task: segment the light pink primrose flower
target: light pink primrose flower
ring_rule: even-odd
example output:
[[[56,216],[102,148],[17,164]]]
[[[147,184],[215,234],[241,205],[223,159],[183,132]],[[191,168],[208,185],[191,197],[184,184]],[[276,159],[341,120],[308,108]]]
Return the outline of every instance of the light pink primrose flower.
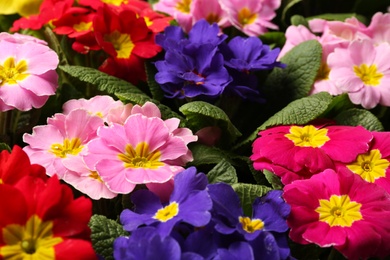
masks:
[[[232,25],[244,33],[249,36],[258,36],[263,34],[269,30],[267,29],[278,29],[278,26],[270,22],[276,15],[275,10],[281,5],[281,0],[260,0],[256,1],[250,0],[220,0],[221,7],[225,10]]]
[[[68,115],[60,114],[55,114],[53,118],[48,119],[47,125],[33,127],[32,134],[23,134],[23,141],[29,145],[23,148],[28,155],[32,163],[39,164],[46,168],[46,173],[50,176],[57,174],[59,178],[63,178],[67,170],[63,163],[64,158],[69,160],[75,157],[83,155],[86,151],[86,145],[91,139],[95,138],[98,127],[103,125],[103,120],[99,117],[90,115],[85,109],[72,110]]]
[[[370,25],[368,27],[369,33],[374,42],[379,43],[386,42],[390,44],[390,13],[385,13],[378,12],[372,17]]]
[[[337,163],[336,166],[338,169],[347,170],[358,175],[367,182],[374,183],[383,188],[390,194],[390,132],[372,132],[374,138],[371,143],[370,148],[366,153],[359,154],[355,160],[349,163],[344,164],[340,163]]]
[[[260,137],[255,140],[253,144],[253,153],[250,158],[253,162],[253,165],[256,170],[270,170],[280,177],[283,184],[288,184],[294,180],[310,178],[311,176],[327,169],[335,169],[335,161],[348,163],[354,161],[357,155],[368,151],[369,147],[369,142],[373,139],[372,133],[362,127],[342,126],[330,125],[332,126],[323,126],[307,125],[303,126],[291,125],[289,126],[278,126],[259,132]]]
[[[378,257],[383,258],[390,254],[390,228],[389,224],[390,214],[390,196],[385,190],[375,184],[366,182],[356,174],[348,172],[339,172],[329,169],[306,180],[299,180],[285,186],[283,197],[291,207],[291,212],[287,220],[290,230],[289,236],[294,241],[301,244],[314,243],[321,247],[333,247],[340,252],[348,259],[366,259],[370,257]]]
[[[88,99],[75,99],[67,101],[63,105],[63,112],[65,115],[76,109],[84,109],[88,111],[91,115],[95,115],[100,117],[107,123],[111,122],[109,118],[113,119],[119,117],[122,113],[125,108],[123,102],[114,100],[112,97],[105,95],[98,95]],[[130,103],[129,107],[131,110],[132,106]],[[112,112],[116,115],[111,115]]]
[[[191,11],[193,18],[193,24],[202,19],[205,19],[208,23],[212,24],[213,22],[217,23],[220,28],[224,28],[227,27],[231,25],[228,18],[227,14],[221,7],[219,0],[194,0],[193,3],[194,1],[193,7]]]
[[[147,108],[153,108],[149,102],[145,107],[135,106],[134,110],[143,111],[140,113],[135,113],[128,117],[123,125],[117,124],[98,128],[98,138],[91,141],[88,145],[88,154],[84,156],[84,160],[89,167],[96,170],[111,191],[124,194],[131,192],[137,184],[161,183],[165,183],[172,179],[173,175],[182,170],[185,163],[192,160],[192,155],[187,146],[188,143],[197,139],[189,129],[178,128],[178,119],[173,118],[164,121],[158,116],[150,117],[146,116],[142,113],[155,115],[155,109],[150,110]]]
[[[59,61],[57,54],[48,47],[38,41],[26,40],[28,38],[17,36],[12,40],[6,35],[0,42],[0,74],[0,111],[15,109],[26,111],[32,108],[39,108],[43,106],[49,97],[54,94],[58,85],[57,81],[58,76],[55,70],[57,68]]]
[[[63,180],[74,187],[74,188],[87,195],[91,198],[95,200],[99,200],[101,198],[111,199],[117,196],[117,194],[112,192],[108,189],[106,185],[95,170],[88,168],[81,157],[76,157],[72,159],[66,158],[62,160],[63,165],[68,169],[63,177]]]
[[[152,8],[156,11],[168,14],[174,18],[185,32],[189,32],[191,30],[192,26],[192,15],[191,11],[193,8],[193,1],[191,0],[161,0],[154,4]]]
[[[17,43],[22,44],[28,42],[33,42],[41,44],[47,46],[47,42],[45,41],[29,35],[21,34],[17,33],[11,34],[5,32],[1,32],[0,35],[0,41],[7,41],[13,43]]]
[[[367,109],[373,108],[379,104],[386,106],[390,106],[390,63],[387,61],[390,56],[390,45],[386,43],[375,45],[373,41],[366,40],[355,41],[350,44],[347,49],[342,49],[336,48],[335,51],[328,56],[328,64],[331,69],[329,78],[335,81],[338,88],[347,93],[352,103],[361,105]]]

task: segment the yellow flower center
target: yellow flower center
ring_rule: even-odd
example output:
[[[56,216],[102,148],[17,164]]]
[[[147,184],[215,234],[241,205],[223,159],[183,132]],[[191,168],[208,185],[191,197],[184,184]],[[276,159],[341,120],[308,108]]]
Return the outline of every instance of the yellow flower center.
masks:
[[[177,215],[179,211],[179,204],[175,202],[171,202],[171,203],[163,208],[159,209],[156,213],[153,218],[158,220],[162,222],[165,222],[171,219]]]
[[[4,85],[5,84],[17,84],[17,81],[21,81],[28,77],[30,75],[26,73],[25,73],[28,69],[27,62],[24,60],[19,61],[16,65],[15,63],[15,59],[13,57],[9,57],[4,61],[3,65],[0,65],[0,86]]]
[[[50,221],[43,222],[38,216],[34,215],[26,222],[25,227],[17,224],[11,224],[2,228],[2,234],[5,245],[0,248],[0,256],[4,259],[20,259],[43,260],[55,259],[55,253],[54,246],[62,242],[64,240],[60,237],[54,237],[52,231],[53,227],[53,223]]]
[[[319,70],[316,77],[316,81],[323,80],[328,80],[329,78],[330,69],[326,63],[321,63]]]
[[[92,22],[84,23],[86,22],[82,22],[78,24],[76,24],[73,26],[74,30],[78,32],[83,31],[88,31],[90,30],[92,26]]]
[[[249,233],[252,233],[256,231],[261,230],[264,228],[264,223],[262,220],[258,219],[252,219],[248,217],[241,217],[240,215],[239,220],[240,224],[241,223],[244,230]]]
[[[104,37],[104,40],[113,44],[115,50],[117,55],[116,58],[125,58],[125,59],[129,58],[135,46],[133,42],[132,43],[131,38],[129,34],[122,34],[117,31],[115,31]]]
[[[145,23],[149,28],[152,24],[153,26],[153,21],[150,20],[150,18],[145,16],[146,17],[143,17],[145,21]]]
[[[377,179],[385,176],[390,163],[387,159],[383,159],[379,150],[378,149],[374,149],[367,153],[358,155],[356,161],[352,163],[347,165],[347,168],[353,172],[361,176],[365,181],[373,183]]]
[[[161,153],[160,151],[149,151],[149,146],[146,142],[142,142],[137,145],[135,149],[129,144],[126,145],[125,152],[124,154],[119,154],[118,157],[120,160],[124,162],[124,167],[129,168],[144,168],[155,169],[159,167],[164,165],[164,163],[160,161]]]
[[[257,15],[256,13],[252,13],[249,8],[245,7],[238,12],[238,20],[241,25],[246,25],[251,24],[256,21]]]
[[[62,158],[66,158],[68,154],[75,155],[76,155],[82,150],[84,146],[82,144],[81,146],[81,141],[79,138],[75,138],[69,139],[65,138],[63,144],[60,144],[56,143],[51,145],[51,149],[49,151],[55,155],[56,156]]]
[[[90,174],[87,176],[98,181],[99,182],[103,183],[103,181],[100,176],[96,171],[90,171]]]
[[[353,67],[354,73],[362,80],[365,85],[372,86],[376,86],[380,84],[380,81],[384,74],[377,72],[377,68],[376,65],[367,66],[366,64],[361,64],[360,66],[356,66],[356,65]]]
[[[315,210],[319,215],[319,220],[328,223],[331,227],[333,226],[350,227],[353,222],[360,220],[363,218],[360,212],[361,204],[350,200],[348,195],[337,196],[339,195],[332,195],[329,200],[323,199],[319,199],[320,206]]]
[[[328,130],[324,128],[322,129],[317,129],[313,126],[312,125],[308,125],[303,127],[296,126],[292,126],[290,129],[289,134],[285,134],[285,137],[292,141],[296,146],[305,147],[310,147],[317,148],[323,146],[326,142],[330,140],[330,139],[327,135]]]
[[[101,0],[103,3],[110,4],[117,6],[120,6],[122,4],[128,4],[128,0]]]
[[[190,5],[192,1],[193,0],[182,0],[177,3],[176,8],[177,10],[183,13],[185,13],[189,14],[190,12]]]

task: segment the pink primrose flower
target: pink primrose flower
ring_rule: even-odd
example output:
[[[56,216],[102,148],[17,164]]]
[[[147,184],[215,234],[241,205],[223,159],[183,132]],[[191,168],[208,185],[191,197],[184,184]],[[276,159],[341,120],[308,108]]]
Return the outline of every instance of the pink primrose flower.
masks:
[[[95,115],[101,117],[104,121],[108,123],[110,122],[109,117],[113,118],[117,116],[110,115],[112,110],[116,114],[120,114],[124,108],[124,104],[120,101],[115,101],[112,97],[105,95],[98,95],[88,99],[83,99],[85,98],[74,100],[76,99],[70,100],[63,104],[63,112],[65,115],[76,109],[84,109],[88,111],[91,115]],[[130,109],[132,106],[130,104]]]
[[[58,86],[57,83],[58,76],[55,70],[57,68],[59,61],[57,54],[39,41],[35,41],[24,37],[16,36],[13,40],[6,35],[0,42],[0,49],[3,50],[0,54],[0,111],[15,109],[26,111],[32,108],[39,108],[43,106],[49,97],[54,94]]]
[[[287,184],[296,179],[307,178],[328,168],[333,169],[335,168],[334,162],[353,162],[358,154],[367,152],[369,148],[369,143],[373,138],[371,133],[362,127],[342,126],[335,126],[335,125],[319,127],[312,125],[298,126],[294,124],[289,126],[278,126],[259,132],[260,137],[255,140],[253,144],[253,153],[250,158],[254,162],[253,165],[256,170],[261,170],[266,169],[272,171],[277,175],[281,177],[284,184]]]
[[[390,64],[387,57],[390,57],[390,45],[386,43],[375,45],[371,40],[363,40],[361,41],[354,41],[349,45],[347,49],[336,48],[335,51],[328,56],[328,64],[331,69],[329,76],[330,79],[336,81],[337,87],[349,95],[350,100],[355,104],[359,104],[368,109],[373,108],[379,104],[386,106],[390,106]]]
[[[118,195],[109,190],[106,185],[95,170],[90,168],[86,165],[81,157],[75,157],[73,158],[64,158],[62,161],[63,165],[67,168],[67,170],[63,177],[63,180],[74,187],[74,188],[87,195],[91,198],[95,200],[99,200],[101,198],[111,199]]]
[[[57,174],[59,178],[63,178],[67,170],[63,163],[64,159],[80,156],[86,152],[86,144],[91,140],[96,137],[96,132],[99,126],[103,126],[103,121],[100,117],[90,115],[86,110],[80,109],[71,111],[68,115],[60,114],[55,114],[53,118],[49,118],[47,125],[33,127],[32,134],[23,134],[23,141],[28,144],[24,149],[24,150],[29,156],[32,163],[39,164],[46,168],[46,172],[50,176]]]
[[[347,170],[358,175],[367,182],[374,183],[383,188],[390,193],[390,136],[389,132],[372,132],[374,138],[371,143],[370,148],[366,153],[359,154],[355,160],[351,162],[344,164],[338,163],[336,165],[338,169]]]
[[[152,6],[155,11],[165,13],[171,16],[177,21],[179,25],[185,32],[189,32],[191,30],[192,26],[192,19],[193,19],[191,11],[193,8],[194,4],[192,0],[161,0]]]
[[[227,14],[221,7],[219,0],[194,0],[194,2],[193,7],[191,11],[193,18],[193,24],[202,19],[204,19],[209,22],[208,23],[212,24],[213,22],[217,23],[220,28],[225,28],[231,25],[228,18]]]
[[[115,124],[99,128],[97,138],[88,144],[88,154],[84,156],[84,160],[89,167],[96,170],[111,191],[124,194],[131,192],[137,184],[160,183],[165,183],[172,179],[174,174],[182,170],[185,163],[192,160],[192,155],[187,146],[189,142],[196,140],[196,136],[189,137],[190,130],[178,128],[178,120],[173,118],[165,121],[158,117],[149,117],[139,113],[135,113],[128,117],[123,125]],[[137,107],[135,110],[145,108],[145,110],[151,112],[145,107]]]
[[[369,33],[374,42],[378,44],[379,43],[385,42],[390,44],[390,13],[385,13],[378,12],[372,17],[370,25],[368,27]]]
[[[378,257],[382,258],[390,254],[390,226],[388,225],[390,217],[390,196],[385,190],[375,184],[366,182],[356,174],[352,174],[348,172],[339,172],[329,169],[306,180],[299,180],[285,186],[283,197],[291,207],[291,213],[287,220],[290,230],[289,236],[294,241],[301,244],[313,243],[323,247],[329,247],[333,246],[348,259],[366,259],[370,257]]]
[[[275,10],[281,5],[281,0],[261,0],[257,1],[249,0],[221,0],[220,2],[221,6],[226,12],[231,23],[231,24],[244,33],[249,36],[258,36],[268,31],[268,29],[278,29],[278,26],[270,22],[276,15]]]
[[[10,34],[6,32],[1,32],[0,35],[0,41],[8,41],[12,43],[16,43],[23,44],[28,42],[32,42],[41,44],[47,46],[47,42],[45,41],[29,35],[22,34],[16,33]]]

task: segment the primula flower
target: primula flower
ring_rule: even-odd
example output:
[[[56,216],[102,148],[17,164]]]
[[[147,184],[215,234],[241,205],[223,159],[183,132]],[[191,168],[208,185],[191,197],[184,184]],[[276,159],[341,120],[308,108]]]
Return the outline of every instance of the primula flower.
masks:
[[[217,23],[219,28],[223,28],[227,27],[231,25],[228,19],[227,13],[222,9],[219,0],[194,0],[193,7],[191,11],[193,19],[193,23],[194,23],[202,19],[204,19],[210,24]]]
[[[192,160],[192,156],[187,146],[188,143],[197,140],[190,130],[178,128],[179,120],[174,118],[164,121],[159,117],[149,117],[135,111],[143,109],[138,106],[133,108],[132,115],[129,116],[123,125],[115,124],[108,126],[99,128],[97,134],[99,136],[88,144],[88,154],[83,158],[90,168],[95,169],[106,183],[111,191],[118,193],[129,193],[135,188],[136,184],[160,183],[164,183],[170,180],[176,172],[182,170],[185,163]]]
[[[47,125],[33,127],[32,134],[23,134],[23,141],[28,144],[24,149],[33,163],[37,163],[45,167],[48,175],[51,176],[55,174],[62,178],[67,171],[66,167],[62,164],[62,160],[76,157],[86,153],[86,146],[89,141],[96,137],[96,132],[98,127],[103,125],[103,121],[100,117],[90,115],[84,108],[71,111],[68,115],[60,114],[55,114],[53,118],[49,118]]]
[[[192,15],[191,10],[193,9],[194,1],[190,0],[161,0],[152,6],[155,11],[165,13],[173,17],[178,23],[181,28],[186,32],[190,31],[190,30],[192,26]]]
[[[351,43],[347,49],[337,49],[328,56],[328,64],[331,69],[329,78],[335,80],[338,88],[347,93],[353,104],[361,104],[364,108],[369,109],[373,108],[379,104],[386,106],[390,106],[390,90],[388,86],[390,83],[390,65],[385,58],[390,56],[390,44],[384,43],[375,46],[373,42],[369,40],[355,41]]]
[[[344,164],[338,164],[338,169],[347,169],[351,172],[356,174],[362,177],[366,182],[374,183],[383,188],[390,193],[390,136],[388,132],[372,132],[373,137],[374,137],[371,143],[370,148],[366,153],[359,154],[356,159],[357,160]]]
[[[281,197],[282,192],[276,190],[268,192],[265,196],[257,198],[253,204],[253,213],[252,217],[244,216],[238,195],[234,191],[231,186],[224,183],[218,183],[209,185],[208,186],[209,193],[213,202],[213,206],[212,213],[215,224],[215,230],[224,235],[231,235],[240,234],[241,240],[249,242],[255,250],[254,251],[255,255],[259,255],[261,260],[262,258],[271,259],[286,259],[290,254],[287,244],[285,233],[288,229],[286,219],[290,211],[289,205],[285,203]],[[235,242],[239,239],[235,237]]]
[[[268,31],[267,28],[274,29],[278,29],[278,26],[270,22],[276,15],[275,10],[281,5],[281,0],[263,0],[259,1],[245,0],[221,0],[220,3],[222,7],[226,12],[228,14],[228,18],[232,25],[244,33],[249,36],[258,36]]]
[[[191,167],[175,176],[174,181],[174,188],[168,203],[163,205],[155,194],[147,190],[141,190],[134,192],[131,198],[135,206],[135,212],[125,209],[121,214],[120,219],[125,230],[130,231],[136,230],[140,226],[144,224],[156,227],[157,231],[164,237],[169,235],[176,224],[182,222],[187,223],[196,227],[200,227],[206,225],[211,220],[211,215],[209,211],[212,207],[212,203],[209,195],[206,189],[207,183],[207,177],[202,173],[197,174],[195,167]]]
[[[22,40],[17,35],[15,41],[5,39],[0,41],[0,49],[7,50],[0,53],[0,111],[4,111],[12,109],[16,109],[26,111],[32,108],[38,108],[42,107],[51,95],[54,95],[57,87],[57,74],[55,70],[57,68],[59,61],[57,54],[48,47],[40,43],[29,40]]]
[[[335,126],[335,125],[319,127],[312,125],[300,126],[292,125],[290,126],[278,126],[259,132],[260,137],[253,142],[253,154],[250,158],[254,163],[254,168],[258,170],[266,169],[272,171],[282,178],[282,183],[287,184],[293,180],[305,178],[329,168],[334,169],[334,161],[347,163],[353,161],[358,154],[367,152],[369,148],[369,143],[373,137],[371,133],[362,127],[342,126]],[[288,170],[283,172],[283,168]]]
[[[62,164],[64,165],[67,170],[63,177],[63,181],[73,186],[74,188],[87,195],[94,200],[98,200],[102,198],[110,199],[115,197],[118,195],[115,193],[110,191],[99,175],[94,169],[90,169],[84,162],[81,157],[77,157],[70,160],[66,158],[62,160]]]
[[[91,201],[83,197],[74,200],[72,190],[65,185],[60,184],[59,180],[55,177],[49,178],[46,183],[43,179],[25,176],[14,186],[4,185],[0,185],[0,196],[4,198],[0,204],[0,229],[2,234],[0,236],[0,256],[4,259],[23,259],[27,258],[34,259],[65,259],[72,255],[72,259],[96,259],[96,255],[89,239],[90,231],[88,225],[92,212],[92,206]]]
[[[153,227],[145,227],[134,230],[130,237],[119,237],[114,241],[113,246],[114,253],[113,254],[115,259],[143,259],[147,260],[158,259],[167,259],[178,260],[182,259],[181,256],[181,249],[179,243],[173,238],[169,236],[164,237],[159,234]]]
[[[36,164],[31,164],[29,158],[25,152],[19,146],[15,145],[10,153],[6,150],[0,151],[0,185],[4,184],[13,185],[17,183],[21,179],[25,176],[33,176],[45,180],[46,176],[45,172],[45,168],[40,165]]]
[[[371,19],[371,22],[367,29],[369,31],[368,33],[374,41],[374,42],[379,43],[385,42],[390,43],[390,13],[385,13],[377,12],[379,13],[375,13]]]
[[[321,247],[328,247],[333,246],[348,259],[366,259],[370,257],[384,257],[389,255],[390,249],[388,242],[390,238],[390,229],[388,222],[390,215],[390,198],[387,192],[375,184],[364,181],[359,175],[346,172],[337,172],[329,169],[306,180],[298,180],[284,187],[284,198],[291,207],[291,213],[288,219],[288,224],[290,228],[290,237],[293,241],[303,244],[315,243]]]
[[[210,25],[204,20],[197,22],[189,33],[189,39],[181,39],[178,43],[174,40],[183,36],[182,32],[173,29],[167,31],[167,34],[157,39],[157,42],[166,49],[165,60],[157,61],[155,65],[158,71],[155,78],[165,93],[167,97],[172,98],[176,97],[180,98],[201,96],[216,97],[221,94],[231,79],[224,65],[223,57],[217,47],[227,36],[225,35],[218,35],[219,28],[216,24]]]

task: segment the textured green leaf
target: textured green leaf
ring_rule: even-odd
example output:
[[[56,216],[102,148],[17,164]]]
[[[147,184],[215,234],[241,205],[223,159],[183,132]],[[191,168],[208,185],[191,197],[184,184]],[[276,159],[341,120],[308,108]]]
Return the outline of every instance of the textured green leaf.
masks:
[[[330,21],[344,21],[348,18],[355,17],[360,21],[363,23],[367,23],[367,19],[363,16],[355,13],[325,13],[319,15],[308,17],[307,20],[316,19],[318,18],[323,19]]]
[[[207,126],[219,126],[222,130],[222,135],[221,139],[226,143],[231,143],[235,141],[241,134],[237,128],[232,124],[229,118],[223,110],[218,107],[208,103],[201,101],[194,101],[186,104],[180,107],[179,109],[186,117],[189,126],[197,130]]]
[[[255,199],[264,195],[269,191],[272,189],[268,187],[261,185],[242,183],[236,183],[231,185],[240,198],[242,207],[245,215],[250,216],[252,215],[252,204]]]
[[[105,258],[103,259],[109,260],[113,259],[113,243],[116,238],[120,236],[127,236],[128,234],[119,223],[106,217],[102,215],[93,215],[90,220],[89,225],[92,231],[91,236],[93,247],[96,253]]]
[[[130,103],[142,105],[147,101],[152,102],[157,105],[161,112],[163,120],[164,119],[170,118],[174,117],[180,119],[182,124],[181,125],[183,128],[184,124],[184,118],[177,113],[173,111],[167,106],[162,104],[158,101],[151,98],[146,95],[142,94],[132,93],[115,93],[115,94],[122,102],[127,103],[131,102]]]
[[[207,175],[209,182],[209,183],[213,183],[224,182],[229,184],[233,184],[238,182],[238,180],[235,168],[228,162],[225,160],[221,160],[214,168],[209,171]]]
[[[317,118],[326,111],[328,107],[332,101],[332,97],[329,93],[325,92],[320,92],[320,93],[293,101],[266,121],[259,127],[246,139],[240,143],[235,146],[235,148],[238,148],[249,143],[252,143],[258,135],[258,132],[272,126],[280,125],[299,124],[305,124]]]
[[[129,94],[132,93],[141,95],[145,95],[145,100],[148,96],[136,87],[130,83],[126,81],[113,76],[107,74],[96,69],[87,67],[79,66],[74,66],[64,65],[59,67],[61,70],[78,79],[83,82],[89,83],[97,87],[101,91],[105,91],[110,94],[121,93],[125,93]]]
[[[164,93],[160,86],[155,80],[155,75],[157,72],[157,70],[154,65],[149,62],[145,62],[145,66],[147,78],[147,82],[151,93],[153,98],[160,101],[163,99],[164,95]]]
[[[196,166],[211,164],[217,164],[223,160],[228,162],[232,165],[232,160],[230,159],[228,154],[223,150],[213,147],[208,146],[198,143],[193,143],[189,145],[191,151],[193,155],[194,160],[193,161],[189,163],[189,165]]]
[[[267,180],[271,185],[273,189],[283,189],[283,184],[281,182],[280,178],[272,172],[267,170],[263,170],[263,174],[264,174]]]
[[[309,25],[307,21],[304,16],[298,15],[294,15],[289,19],[291,20],[291,24],[295,26],[302,25],[306,26],[304,27],[309,27]]]
[[[316,77],[321,64],[322,50],[321,44],[316,40],[308,40],[296,46],[288,52],[281,58],[281,62],[287,65],[285,69],[278,68],[274,68],[267,78],[264,84],[264,90],[267,95],[267,100],[276,106],[279,106],[277,110],[294,100],[307,96],[311,89]]]
[[[369,111],[364,109],[352,108],[353,109],[349,109],[342,112],[334,118],[337,122],[337,123],[341,125],[358,126],[358,125],[362,126],[371,131],[383,131],[384,129],[383,125],[382,124],[376,116],[374,115]]]

